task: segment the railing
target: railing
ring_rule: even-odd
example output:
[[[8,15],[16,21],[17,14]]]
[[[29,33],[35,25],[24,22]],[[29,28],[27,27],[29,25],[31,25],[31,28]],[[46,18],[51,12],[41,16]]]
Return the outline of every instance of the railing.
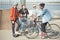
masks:
[[[52,18],[52,20],[60,20],[60,18]]]

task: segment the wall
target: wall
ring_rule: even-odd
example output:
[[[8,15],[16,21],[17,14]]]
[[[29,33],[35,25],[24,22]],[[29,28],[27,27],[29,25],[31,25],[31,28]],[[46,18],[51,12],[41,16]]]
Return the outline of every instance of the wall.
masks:
[[[1,11],[0,12],[0,19],[1,17],[0,22],[1,24],[0,29],[10,29],[10,25],[9,14],[9,10],[3,10]]]
[[[0,10],[0,27],[1,29],[1,24],[2,14],[2,10]]]
[[[3,10],[1,11],[0,9],[0,30],[10,30],[11,29],[11,25],[10,16],[10,11],[8,10]],[[17,24],[16,25],[17,27]]]

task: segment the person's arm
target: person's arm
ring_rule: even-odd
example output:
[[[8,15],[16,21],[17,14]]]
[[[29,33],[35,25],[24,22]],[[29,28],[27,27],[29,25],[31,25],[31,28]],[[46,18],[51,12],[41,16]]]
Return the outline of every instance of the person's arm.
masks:
[[[11,8],[10,11],[10,17],[13,17],[13,8]]]
[[[20,13],[18,13],[18,18],[21,18],[22,16],[22,14]]]
[[[25,13],[26,17],[27,18],[29,13],[27,8],[26,11],[26,15]]]
[[[18,12],[18,16],[21,18],[22,17],[22,13],[20,12],[22,12],[21,8]]]
[[[27,14],[29,14],[28,10],[27,9]]]
[[[21,13],[22,11],[22,9],[20,9],[18,13]]]
[[[11,22],[14,23],[13,12],[14,14],[14,9],[12,7],[10,10],[10,14]]]
[[[41,16],[40,17],[45,15],[48,11],[47,9],[44,10],[42,12],[40,11],[39,10],[37,16]]]

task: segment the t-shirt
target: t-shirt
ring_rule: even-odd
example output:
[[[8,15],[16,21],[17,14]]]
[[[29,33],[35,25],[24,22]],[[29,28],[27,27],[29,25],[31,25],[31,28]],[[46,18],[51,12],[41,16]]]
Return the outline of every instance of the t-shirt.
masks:
[[[21,9],[20,8],[19,13],[21,13],[23,15],[21,16],[26,16],[27,18],[27,14],[29,14],[28,10],[26,8],[25,10]],[[25,15],[25,14],[26,14],[26,15]]]

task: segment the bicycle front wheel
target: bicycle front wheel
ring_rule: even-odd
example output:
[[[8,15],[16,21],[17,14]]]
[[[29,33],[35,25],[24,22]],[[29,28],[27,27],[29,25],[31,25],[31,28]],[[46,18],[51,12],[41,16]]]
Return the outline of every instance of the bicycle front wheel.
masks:
[[[60,33],[60,29],[59,25],[55,24],[49,24],[51,25],[51,29],[47,31],[49,31],[49,33],[47,33],[50,39],[51,38],[52,39],[59,38]]]
[[[25,34],[26,37],[30,39],[34,39],[35,38],[39,35],[39,31],[37,27],[34,27],[34,24],[30,25],[32,24],[29,24],[27,30],[28,28],[27,33],[28,34]],[[31,26],[31,27],[30,28],[30,26]]]

